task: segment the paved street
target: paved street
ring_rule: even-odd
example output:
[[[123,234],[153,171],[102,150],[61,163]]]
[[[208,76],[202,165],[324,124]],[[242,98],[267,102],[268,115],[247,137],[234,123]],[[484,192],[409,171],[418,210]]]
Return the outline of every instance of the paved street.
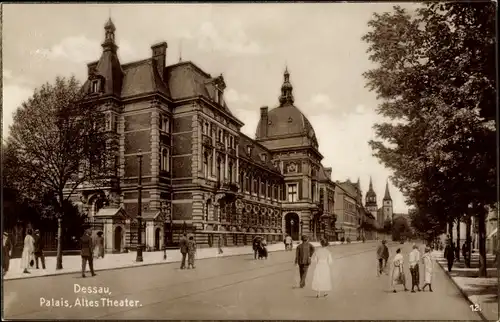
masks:
[[[178,263],[113,270],[99,272],[97,277],[83,279],[76,274],[4,281],[4,303],[6,319],[198,319],[312,319],[433,320],[480,320],[479,316],[473,312],[458,290],[436,264],[435,271],[434,292],[411,293],[402,291],[395,294],[390,291],[388,276],[376,277],[375,243],[330,246],[335,264],[333,270],[335,283],[333,292],[326,298],[317,299],[309,288],[301,289],[292,287],[298,282],[298,270],[293,264],[294,252],[274,252],[268,260],[257,261],[248,255],[198,260],[196,270],[178,270]],[[74,293],[74,284],[109,288],[110,295]],[[73,307],[48,307],[39,305],[42,297],[47,302],[68,300]],[[139,306],[103,307],[101,297],[108,297],[119,305],[121,300],[130,300],[126,304]],[[391,257],[397,247],[402,246],[406,261],[411,245],[390,245]],[[308,277],[308,286],[310,285],[314,269],[312,265]],[[88,302],[96,300],[100,307],[89,307]],[[84,306],[86,302],[88,307],[76,307],[76,298]],[[407,284],[410,277],[407,271]]]

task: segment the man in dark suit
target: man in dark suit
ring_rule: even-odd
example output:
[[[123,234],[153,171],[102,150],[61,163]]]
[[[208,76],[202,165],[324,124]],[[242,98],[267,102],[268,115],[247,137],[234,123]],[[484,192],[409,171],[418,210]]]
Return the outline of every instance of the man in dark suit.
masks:
[[[304,288],[308,269],[311,262],[311,258],[314,252],[314,248],[308,241],[308,236],[302,236],[302,243],[297,247],[296,251],[295,264],[299,264],[300,282],[300,288]]]
[[[10,259],[12,255],[13,246],[8,233],[4,231],[3,235],[3,239],[2,258],[2,263],[3,275],[5,275],[9,269]]]
[[[90,271],[93,277],[94,276],[95,276],[93,265],[93,245],[91,236],[91,232],[90,230],[86,230],[84,234],[81,238],[81,246],[82,268],[82,277],[87,277],[85,276],[86,264],[88,260]]]
[[[181,237],[179,241],[179,246],[181,254],[182,254],[181,269],[185,269],[186,255],[187,257],[188,250],[188,246],[187,235],[185,232]]]
[[[45,259],[43,251],[44,247],[44,243],[41,237],[40,233],[39,229],[35,230],[34,239],[34,243],[35,249],[34,253],[35,255],[36,269],[39,269],[39,258],[40,260],[42,265],[42,269],[46,269],[45,263]]]
[[[448,268],[448,272],[452,272],[451,271],[453,265],[455,254],[454,242],[453,244],[450,239],[447,242],[447,245],[444,251],[444,256],[447,260]]]

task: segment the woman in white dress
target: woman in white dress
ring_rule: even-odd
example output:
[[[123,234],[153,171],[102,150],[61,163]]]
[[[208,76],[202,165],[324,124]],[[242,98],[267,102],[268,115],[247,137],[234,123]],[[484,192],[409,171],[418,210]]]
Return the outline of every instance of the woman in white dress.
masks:
[[[34,261],[34,239],[32,236],[32,230],[28,228],[27,233],[27,234],[24,240],[24,244],[21,261],[21,268],[23,269],[23,273],[29,274],[28,268],[32,267],[31,262]]]
[[[394,293],[396,293],[397,292],[395,288],[396,285],[403,285],[405,291],[409,291],[406,287],[406,281],[404,273],[404,269],[403,265],[404,263],[404,259],[400,249],[397,249],[395,257],[393,258],[392,265],[391,284]]]
[[[429,247],[426,247],[424,255],[423,254],[422,260],[424,264],[424,285],[422,289],[423,290],[425,290],[425,287],[428,286],[430,292],[433,292],[431,283],[432,285],[433,266],[434,262]]]
[[[312,262],[316,264],[312,282],[312,289],[317,292],[317,298],[321,297],[321,292],[325,292],[324,297],[329,296],[326,292],[331,291],[332,287],[331,276],[331,266],[333,262],[332,257],[330,253],[327,249],[328,243],[326,240],[321,240],[322,248],[315,251],[312,259]]]

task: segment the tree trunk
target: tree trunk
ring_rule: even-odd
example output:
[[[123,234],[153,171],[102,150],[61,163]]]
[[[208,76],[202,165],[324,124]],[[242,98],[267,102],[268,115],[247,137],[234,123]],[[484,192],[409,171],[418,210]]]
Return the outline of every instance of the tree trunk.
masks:
[[[478,221],[479,249],[480,268],[479,269],[479,277],[487,277],[487,273],[486,252],[486,225],[485,221],[486,215],[486,211],[483,206],[478,212],[477,216]]]
[[[449,221],[448,232],[449,236],[449,240],[450,244],[450,246],[453,241],[453,221]]]
[[[58,194],[59,199],[59,203],[58,224],[58,234],[57,232],[58,239],[57,248],[56,269],[58,270],[63,269],[62,260],[62,219],[64,212],[64,199],[63,192],[61,189]]]
[[[471,214],[467,214],[466,221],[466,243],[467,251],[466,256],[465,263],[468,268],[470,268],[471,264],[471,251],[472,247],[471,242],[471,224],[472,226],[471,218]]]
[[[460,250],[461,246],[460,239],[460,228],[461,224],[460,217],[457,220],[457,228],[456,245],[456,252],[457,256],[456,260],[459,261],[460,261]]]

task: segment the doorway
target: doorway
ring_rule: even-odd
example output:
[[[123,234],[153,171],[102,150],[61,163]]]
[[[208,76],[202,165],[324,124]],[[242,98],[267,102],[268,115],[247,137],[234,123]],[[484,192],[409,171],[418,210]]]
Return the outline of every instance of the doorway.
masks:
[[[295,213],[289,213],[285,215],[285,230],[287,234],[291,236],[293,240],[299,240],[300,222],[300,217]]]
[[[117,226],[115,229],[114,236],[114,250],[118,252],[121,252],[122,244],[122,230],[121,226]]]

